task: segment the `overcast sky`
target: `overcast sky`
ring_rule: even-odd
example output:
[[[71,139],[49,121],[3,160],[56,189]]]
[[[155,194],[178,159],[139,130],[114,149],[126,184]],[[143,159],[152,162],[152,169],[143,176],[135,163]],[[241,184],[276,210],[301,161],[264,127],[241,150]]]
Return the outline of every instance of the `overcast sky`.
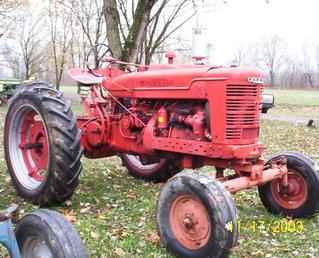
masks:
[[[275,34],[283,38],[287,43],[287,52],[292,57],[300,58],[303,57],[303,49],[307,49],[310,57],[314,59],[315,53],[315,46],[319,45],[319,0],[268,0],[268,5],[266,0],[205,0],[206,7],[201,15],[201,22],[206,29],[205,36],[202,43],[212,43],[214,47],[213,58],[215,64],[227,64],[232,58],[233,54],[237,49],[251,45]],[[190,45],[192,41],[192,29],[195,23],[195,19],[173,36],[181,36]],[[31,0],[34,9],[38,9],[43,6],[37,1]],[[191,14],[193,10],[189,10],[184,16]],[[211,5],[217,2],[217,4]]]
[[[208,7],[204,8],[205,15],[201,15],[203,24],[207,29],[207,33],[205,33],[207,40],[213,44],[215,48],[214,59],[215,63],[224,63],[229,61],[233,52],[239,47],[249,45],[266,37],[276,34],[283,38],[287,43],[287,50],[291,56],[298,56],[302,55],[303,49],[307,48],[310,53],[314,53],[314,46],[319,44],[319,0],[270,0],[268,5],[265,0],[227,0],[225,4],[220,4],[216,7]],[[191,34],[186,33],[191,33],[190,26],[186,26],[189,28],[183,28],[183,36],[191,38]],[[206,4],[210,5],[212,1],[206,0]]]

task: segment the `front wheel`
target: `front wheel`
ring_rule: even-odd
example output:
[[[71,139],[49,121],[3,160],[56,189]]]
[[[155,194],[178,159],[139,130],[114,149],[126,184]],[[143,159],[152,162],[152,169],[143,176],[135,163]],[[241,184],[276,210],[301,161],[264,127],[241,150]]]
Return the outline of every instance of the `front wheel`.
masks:
[[[82,149],[80,145],[80,131],[77,126],[76,118],[71,109],[70,103],[66,101],[61,92],[54,89],[45,83],[40,82],[36,82],[28,85],[21,86],[18,90],[15,96],[11,99],[5,121],[4,141],[5,157],[10,175],[14,186],[21,197],[36,204],[45,205],[49,205],[55,203],[60,203],[71,197],[77,186],[80,173],[82,168],[80,159],[82,153]]]
[[[62,215],[56,212],[47,210],[39,210],[27,215],[19,221],[16,227],[16,236],[21,253],[22,258],[33,258],[37,257],[46,258],[88,258],[87,252],[76,230]]]
[[[159,197],[157,209],[157,224],[162,244],[170,251],[178,257],[197,258],[215,258],[224,257],[228,255],[230,249],[236,244],[238,236],[236,208],[231,196],[225,189],[222,184],[206,176],[196,174],[196,173],[187,172],[181,173],[170,179],[162,189]]]
[[[292,152],[288,152],[276,156],[266,163],[266,165],[279,158],[279,157],[283,157],[287,158],[288,178],[288,187],[283,187],[281,178],[274,180],[258,187],[260,197],[262,202],[268,211],[272,213],[297,218],[309,217],[315,214],[319,207],[319,172],[316,163],[308,157],[300,153]]]

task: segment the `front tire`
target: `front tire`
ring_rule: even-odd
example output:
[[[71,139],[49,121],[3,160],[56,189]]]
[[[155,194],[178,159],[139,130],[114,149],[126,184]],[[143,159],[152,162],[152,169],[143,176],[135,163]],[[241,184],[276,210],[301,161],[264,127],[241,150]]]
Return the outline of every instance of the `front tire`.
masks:
[[[15,233],[21,253],[23,258],[45,257],[46,258],[88,258],[87,252],[76,230],[62,215],[56,212],[47,210],[39,210],[27,215],[18,222]]]
[[[209,177],[189,172],[181,173],[170,179],[162,189],[159,198],[157,208],[157,224],[162,244],[171,252],[178,257],[189,258],[213,258],[226,257],[232,247],[236,244],[238,236],[236,208],[231,196],[225,189],[222,184]]]
[[[283,157],[287,158],[288,180],[289,188],[284,188],[281,183],[281,179],[277,179],[258,187],[260,197],[263,204],[270,213],[297,218],[302,218],[309,217],[315,214],[319,207],[319,172],[316,163],[308,157],[300,153],[294,152],[287,152],[274,157],[266,163],[266,165],[279,158],[279,157]]]
[[[5,157],[10,175],[14,186],[21,197],[33,203],[44,206],[63,202],[71,197],[78,184],[80,172],[82,167],[80,159],[82,154],[82,149],[80,145],[80,130],[78,129],[75,116],[71,109],[70,103],[64,98],[62,93],[54,89],[48,84],[40,82],[36,82],[28,85],[21,86],[10,102],[5,121],[4,143],[5,151]]]

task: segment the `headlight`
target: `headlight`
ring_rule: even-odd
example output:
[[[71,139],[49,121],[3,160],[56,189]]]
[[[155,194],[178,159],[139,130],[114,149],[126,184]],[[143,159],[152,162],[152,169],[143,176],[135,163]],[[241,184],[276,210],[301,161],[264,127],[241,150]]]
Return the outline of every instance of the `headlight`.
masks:
[[[262,97],[262,104],[274,105],[275,100],[273,95],[271,94],[263,94]]]
[[[275,99],[273,95],[271,94],[263,94],[262,97],[262,103],[261,101],[262,107],[262,113],[267,113],[269,109],[273,108],[275,103]]]

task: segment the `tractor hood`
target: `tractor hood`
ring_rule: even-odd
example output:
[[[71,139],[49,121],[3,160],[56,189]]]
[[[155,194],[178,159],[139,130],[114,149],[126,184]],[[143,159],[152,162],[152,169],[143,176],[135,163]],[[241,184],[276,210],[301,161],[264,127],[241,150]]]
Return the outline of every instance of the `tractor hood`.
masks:
[[[113,91],[132,90],[136,89],[137,90],[149,88],[153,89],[157,88],[161,89],[171,87],[189,87],[194,82],[204,80],[229,81],[229,83],[244,84],[250,83],[256,81],[260,82],[264,78],[264,74],[258,70],[254,70],[238,68],[227,68],[205,67],[197,67],[195,68],[162,69],[156,70],[152,70],[121,75],[110,80],[104,81],[106,89]]]

